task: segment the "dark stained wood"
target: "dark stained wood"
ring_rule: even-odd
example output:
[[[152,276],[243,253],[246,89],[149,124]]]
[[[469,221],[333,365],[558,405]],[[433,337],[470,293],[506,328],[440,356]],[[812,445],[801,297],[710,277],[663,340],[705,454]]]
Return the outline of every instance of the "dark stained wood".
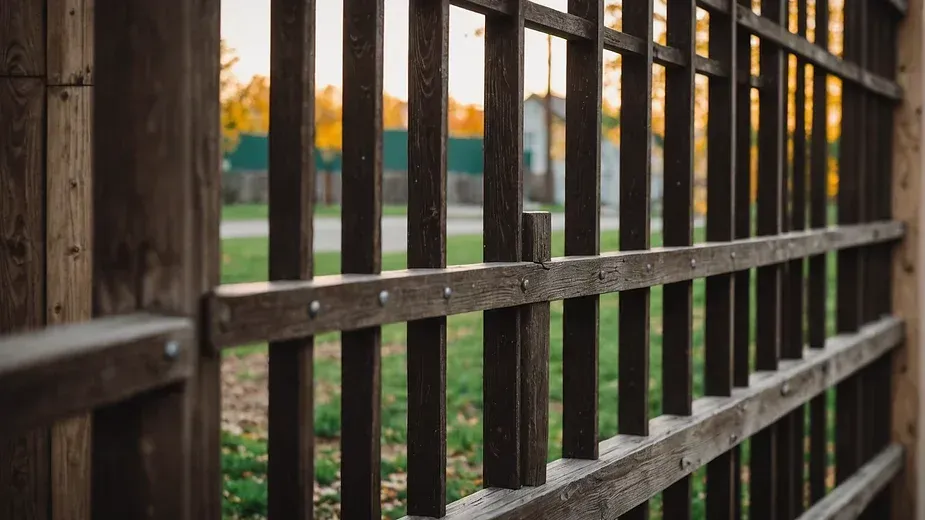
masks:
[[[193,204],[195,170],[192,152],[193,101],[191,95],[192,78],[205,72],[193,72],[176,64],[191,61],[194,42],[191,4],[186,3],[166,4],[149,0],[97,0],[95,7],[96,97],[108,102],[94,104],[94,238],[93,303],[95,316],[117,315],[142,310],[194,317],[200,306],[200,273],[190,252],[195,246]],[[195,403],[195,381],[189,381],[96,410],[93,417],[92,504],[94,518],[135,518],[190,519],[192,414]],[[122,144],[117,148],[108,144],[116,140]]]
[[[413,268],[446,267],[446,195],[449,1],[413,0],[410,4],[409,69],[408,208],[408,267]],[[408,476],[408,513],[439,517],[445,515],[446,493],[446,318],[442,316],[408,323]]]
[[[225,285],[215,289],[210,304],[212,341],[221,346],[239,345],[257,341],[290,339],[331,331],[358,328],[417,319],[636,289],[783,262],[795,257],[878,242],[890,242],[904,235],[903,225],[893,222],[874,223],[739,240],[717,244],[704,243],[687,248],[658,248],[653,250],[606,253],[596,257],[558,257],[542,266],[531,263],[487,263],[436,269],[422,269],[386,272],[380,275],[338,275],[317,277],[312,281],[263,282]],[[319,301],[323,311],[315,318],[310,320],[309,307],[311,301]],[[383,289],[390,291],[389,304],[382,307],[376,297]],[[444,287],[453,289],[453,297],[448,300],[442,297]],[[529,279],[527,292],[522,289],[523,278]],[[690,269],[692,259],[698,268]]]
[[[767,82],[759,92],[757,235],[772,235],[781,232],[782,222],[781,208],[784,162],[786,95],[785,71],[786,61],[780,47],[767,40],[762,40],[759,51],[761,76]],[[749,516],[758,520],[777,518],[779,495],[778,472],[781,457],[778,453],[778,425],[770,425],[752,439],[750,467],[751,482]],[[771,265],[757,269],[756,369],[777,370],[781,341],[781,265]],[[785,0],[762,0],[761,13],[769,20],[778,24],[785,23],[786,4]]]
[[[863,221],[863,184],[867,137],[857,130],[864,126],[864,93],[854,85],[846,84],[843,88],[842,121],[843,133],[839,166],[838,224]],[[861,438],[863,419],[861,377],[856,377],[842,383],[837,389],[836,410],[836,481],[841,484],[861,465]],[[859,248],[839,252],[837,270],[837,302],[836,327],[838,332],[851,332],[861,326],[864,301],[864,267],[863,256]],[[859,63],[864,59],[865,2],[847,5],[844,14],[845,25],[844,50],[846,59]]]
[[[708,121],[707,226],[706,233],[708,241],[730,241],[735,235],[734,191],[736,178],[736,86],[734,77],[726,78],[711,78],[709,82],[708,99],[709,108]],[[734,279],[732,273],[706,278],[705,327],[705,394],[712,396],[730,396],[733,387],[734,311]],[[733,519],[735,514],[735,475],[738,470],[731,451],[726,451],[707,465],[707,488],[706,505],[707,517],[711,519]],[[716,13],[711,15],[709,27],[709,55],[732,70],[736,63],[736,25],[733,17]]]
[[[571,0],[568,5],[570,12],[596,27],[596,37],[587,41],[569,41],[567,45],[566,80],[565,255],[599,255],[600,219],[600,169],[603,54],[603,4],[594,0]],[[563,457],[596,459],[598,455],[598,398],[599,298],[595,294],[578,298],[564,300],[563,306]]]
[[[670,68],[666,70],[664,166],[663,233],[665,246],[690,246],[693,241],[693,194],[694,90],[695,36],[696,10],[695,1],[674,2],[667,6],[667,42],[669,46],[677,48],[688,65],[683,68]],[[691,345],[692,338],[692,280],[663,286],[662,388],[662,413],[677,415],[691,415],[693,376]],[[684,519],[691,517],[691,480],[688,475],[664,490],[662,498],[663,517]]]
[[[194,176],[193,185],[193,217],[192,230],[194,238],[194,268],[199,273],[197,281],[200,295],[209,294],[220,282],[221,248],[219,228],[222,208],[221,185],[221,138],[219,126],[219,101],[218,97],[220,68],[220,0],[197,0],[190,3],[196,29],[192,57],[193,69],[201,72],[192,76],[192,94],[196,111],[192,124]],[[221,354],[213,345],[204,327],[206,312],[205,305],[198,305],[200,353],[197,375],[196,404],[193,420],[192,498],[191,515],[195,518],[218,518],[221,514],[223,499],[223,486],[221,452]],[[93,0],[81,0],[92,5]]]
[[[861,467],[858,472],[840,484],[827,496],[803,514],[799,520],[806,520],[820,518],[845,519],[856,518],[862,514],[875,498],[879,492],[885,489],[889,484],[903,469],[903,463],[904,451],[902,445],[894,444],[886,448],[875,457]]]
[[[525,0],[514,0],[510,15],[486,17],[485,40],[485,87],[484,184],[483,257],[486,262],[515,262],[521,260],[522,246],[523,171],[524,19]],[[519,409],[520,401],[520,311],[514,308],[485,311],[483,324],[484,352],[484,485],[517,489],[521,484]],[[537,287],[529,277],[518,282],[521,292],[530,293]]]
[[[650,231],[650,203],[652,59],[651,50],[639,56],[624,56],[622,67],[621,141],[620,168],[620,245],[621,251],[649,249]],[[649,288],[642,288],[619,293],[619,355],[618,424],[621,434],[648,435],[649,325]],[[652,41],[652,0],[624,5],[623,18],[624,32],[647,41]]]
[[[349,0],[344,2],[343,161],[342,182],[343,204],[341,265],[344,273],[380,273],[381,261],[382,106],[384,8],[383,0]],[[380,353],[381,331],[378,326],[342,333],[342,381],[350,381],[343,388],[341,410],[343,428],[341,440],[342,462],[342,496],[350,498],[341,503],[344,518],[378,518],[380,514],[380,446],[381,366]],[[371,295],[378,305],[386,307],[394,305],[387,291],[384,295]],[[322,302],[322,313],[328,310]]]
[[[45,178],[45,123],[44,110],[46,91],[41,79],[30,78],[0,78],[0,163],[0,290],[0,333],[22,332],[41,327],[45,322],[45,196],[43,189]],[[50,437],[46,428],[0,439],[0,516],[32,520],[49,518],[48,503],[49,499]],[[38,24],[37,35],[41,36],[42,18],[31,18],[30,7],[19,1],[16,6],[0,8],[0,49],[7,49],[6,54],[0,54],[0,67],[6,65],[22,72],[36,60],[44,64],[42,52],[45,47],[41,41],[31,43],[32,24]],[[16,23],[23,23],[24,27],[9,27]]]
[[[43,77],[46,70],[45,27],[45,2],[18,0],[14,2],[5,2],[0,12],[0,77]]]
[[[737,82],[735,117],[736,176],[734,182],[735,239],[747,239],[752,234],[752,219],[751,190],[752,186],[751,163],[752,137],[751,102],[751,86]],[[739,387],[748,385],[750,342],[751,271],[744,270],[734,274],[734,321],[733,328],[734,340],[733,355],[734,386]],[[735,66],[738,76],[750,75],[751,59],[750,35],[744,31],[737,31],[735,38],[736,52]],[[739,4],[750,6],[750,0],[738,0]]]
[[[274,0],[271,4],[271,62],[269,160],[269,274],[270,280],[306,280],[312,277],[313,208],[315,179],[314,143],[314,75],[315,3],[311,0]],[[314,456],[313,387],[313,338],[305,337],[269,343],[269,417],[268,516],[308,519],[313,517]],[[348,465],[357,455],[352,451],[345,455],[345,481],[350,478],[351,491],[360,497],[363,490],[355,488],[354,467]],[[358,398],[349,391],[355,385],[344,385],[344,398]],[[361,241],[362,234],[353,234],[354,242]],[[343,437],[345,444],[353,438],[345,433]],[[357,502],[364,504],[364,498],[357,498]],[[356,430],[363,431],[358,423]]]
[[[823,229],[827,224],[828,203],[827,182],[828,158],[828,142],[826,132],[828,102],[826,84],[827,76],[823,68],[813,67],[813,96],[812,129],[810,151],[810,227]],[[826,402],[825,393],[813,398],[810,404],[810,459],[809,466],[810,502],[815,503],[825,495],[827,427]],[[825,254],[810,257],[807,302],[808,324],[808,344],[810,348],[823,348],[825,344],[826,329],[827,269]],[[817,0],[815,7],[815,45],[828,49],[828,29],[829,9],[827,0]]]
[[[749,388],[735,389],[731,398],[706,398],[695,401],[692,417],[662,416],[653,420],[649,437],[621,436],[602,442],[600,459],[593,461],[565,459],[550,463],[546,486],[518,490],[490,489],[479,491],[448,506],[447,518],[472,518],[481,515],[506,518],[595,518],[620,516],[647,500],[682,476],[686,475],[801,405],[812,396],[861,369],[898,345],[903,339],[903,324],[894,318],[886,318],[864,328],[861,333],[831,338],[827,350],[810,352],[803,360],[783,361],[779,372],[754,374]]]
[[[520,406],[521,480],[523,485],[534,486],[544,484],[546,480],[546,462],[548,453],[549,403],[550,308],[549,301],[521,306],[521,402]],[[552,225],[551,214],[547,212],[524,212],[523,217],[523,260],[541,263],[548,261],[551,256]]]
[[[45,37],[47,52],[47,84],[58,86],[91,86],[93,79],[93,56],[94,52],[93,39],[93,0],[46,0],[46,33]]]
[[[195,352],[192,322],[183,318],[163,317],[142,313],[101,319],[91,322],[48,327],[40,331],[5,337],[0,342],[0,390],[7,399],[2,407],[4,419],[0,433],[6,435],[49,424],[54,420],[128,399],[136,395],[182,381],[193,374]],[[165,356],[165,347],[172,342],[178,346],[177,357]],[[56,385],[47,385],[52,379]]]

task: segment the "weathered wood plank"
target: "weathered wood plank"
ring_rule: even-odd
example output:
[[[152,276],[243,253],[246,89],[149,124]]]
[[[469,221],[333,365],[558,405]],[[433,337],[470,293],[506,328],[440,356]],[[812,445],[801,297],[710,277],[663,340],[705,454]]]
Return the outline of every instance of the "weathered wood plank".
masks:
[[[46,9],[47,85],[52,86],[90,86],[93,81],[93,30],[94,0],[46,0]]]
[[[736,176],[734,181],[735,201],[735,239],[747,239],[752,234],[751,173],[752,128],[751,111],[751,89],[749,85],[737,83],[735,119]],[[748,386],[750,340],[751,271],[744,270],[734,274],[734,338],[734,387]],[[741,76],[748,75],[751,67],[751,53],[750,36],[744,31],[736,31],[736,71]],[[751,5],[750,0],[738,0],[739,4]]]
[[[600,459],[593,461],[570,459],[560,459],[549,464],[547,483],[543,486],[513,490],[494,488],[480,491],[449,505],[447,518],[612,518],[623,514],[691,472],[801,405],[808,399],[857,371],[899,345],[904,337],[902,322],[893,318],[887,318],[863,328],[860,333],[831,337],[826,349],[807,352],[803,360],[782,361],[779,372],[760,372],[753,374],[749,388],[735,389],[731,398],[709,397],[696,400],[691,417],[663,416],[652,420],[650,437],[619,435],[602,443]]]
[[[412,268],[441,268],[446,266],[446,216],[448,76],[449,1],[414,0],[410,3],[409,70],[408,208],[408,266]],[[408,323],[408,505],[408,513],[439,517],[445,515],[446,493],[446,317],[440,316]],[[452,290],[443,297],[452,298]]]
[[[876,223],[738,240],[720,244],[705,243],[686,248],[657,248],[649,250],[608,253],[592,257],[558,257],[541,266],[530,263],[487,263],[436,269],[418,269],[386,272],[379,275],[339,275],[318,277],[311,281],[264,282],[224,285],[215,290],[210,301],[212,338],[217,345],[232,346],[257,341],[296,338],[326,332],[554,300],[609,293],[675,282],[782,262],[795,257],[883,241],[891,241],[904,235],[904,225],[892,222]],[[389,305],[380,306],[376,296],[383,290],[389,291]],[[311,301],[319,301],[321,311],[313,318],[308,314]],[[445,286],[451,288],[454,296],[447,300],[442,297]],[[528,280],[526,292],[522,288],[524,279]]]
[[[904,451],[902,445],[894,444],[885,449],[878,455],[860,468],[855,474],[840,484],[829,494],[799,517],[799,520],[848,520],[858,518],[879,492],[887,487],[890,483],[903,469]]]
[[[311,0],[274,0],[271,4],[271,27],[269,175],[269,275],[271,280],[307,280],[312,278],[313,262],[312,253],[315,174],[314,149],[314,82],[315,2]],[[269,449],[272,454],[268,462],[268,516],[305,519],[313,518],[314,468],[313,337],[302,337],[280,342],[271,342],[269,348]],[[361,504],[364,500],[361,493],[356,500]]]
[[[569,3],[569,11],[596,28],[596,37],[586,41],[569,41],[567,45],[566,80],[566,110],[565,255],[597,255],[600,251],[600,169],[603,50],[603,4],[594,0],[574,0]],[[599,351],[599,298],[595,294],[563,301],[563,457],[594,459],[598,456],[598,373]]]
[[[550,305],[548,301],[521,306],[521,387],[520,422],[521,483],[530,487],[546,483],[546,462],[548,453],[549,407]],[[547,212],[524,212],[523,217],[523,260],[541,263],[549,260],[551,255],[551,214]]]
[[[525,0],[512,1],[510,15],[486,16],[485,43],[485,88],[484,183],[483,257],[486,262],[520,262],[522,251],[523,167],[524,27]],[[515,308],[486,310],[483,323],[484,359],[483,393],[484,485],[516,488],[521,485],[520,466],[520,352],[520,311]],[[529,280],[518,283],[521,293],[529,289]]]
[[[48,327],[40,331],[4,337],[0,342],[0,392],[7,397],[2,408],[4,418],[0,432],[5,435],[48,424],[55,420],[98,407],[119,402],[141,393],[171,385],[192,375],[195,347],[190,343],[193,329],[190,320],[140,313],[100,319],[90,322]],[[168,347],[172,353],[176,346],[176,355],[167,355]]]
[[[47,89],[46,164],[46,230],[45,241],[46,251],[45,314],[48,325],[89,320],[92,313],[91,213],[92,205],[92,123],[91,90],[86,87],[54,87]],[[51,427],[52,517],[57,520],[90,518],[90,415],[68,419]]]
[[[94,57],[98,76],[94,88],[95,95],[106,103],[94,103],[93,259],[94,309],[95,316],[115,315],[143,310],[195,317],[200,305],[200,272],[194,264],[193,199],[195,171],[192,153],[193,102],[191,94],[192,78],[201,73],[180,65],[191,61],[193,45],[192,7],[188,3],[166,4],[153,0],[97,0],[94,35],[97,52]],[[195,381],[189,381],[96,410],[93,419],[92,501],[94,518],[134,518],[185,519],[190,517],[191,421],[194,405]]]
[[[341,265],[344,273],[379,273],[381,268],[382,108],[384,5],[383,0],[349,0],[344,3],[344,67],[343,204]],[[348,518],[378,518],[380,514],[380,426],[381,389],[380,328],[376,326],[342,333],[342,380],[352,383],[343,387],[341,406],[342,424],[350,426],[343,429],[341,439],[342,463],[342,496],[350,498],[342,502],[342,514]],[[374,297],[378,305],[385,307],[392,306],[389,290]]]
[[[0,292],[0,333],[22,332],[40,327],[45,323],[45,230],[44,226],[45,202],[43,187],[45,179],[44,148],[45,144],[44,115],[45,89],[41,80],[33,78],[2,78],[0,82],[0,118],[5,122],[0,129],[0,246]],[[48,518],[49,482],[49,435],[46,428],[3,439],[0,443],[0,515],[31,520]],[[17,48],[24,42],[16,38],[28,36],[29,27],[15,27],[6,32],[0,29],[0,34],[13,36],[10,44],[0,44],[0,48],[13,49],[4,58],[16,60],[32,59],[26,52],[41,51],[45,46],[39,42],[37,49]],[[0,16],[18,16],[18,23],[38,23],[41,32],[41,19],[22,18],[29,12],[17,12],[23,2]],[[4,19],[0,26],[4,28],[10,20]]]
[[[6,1],[0,11],[0,77],[43,77],[46,71],[45,32],[45,3],[29,0]]]

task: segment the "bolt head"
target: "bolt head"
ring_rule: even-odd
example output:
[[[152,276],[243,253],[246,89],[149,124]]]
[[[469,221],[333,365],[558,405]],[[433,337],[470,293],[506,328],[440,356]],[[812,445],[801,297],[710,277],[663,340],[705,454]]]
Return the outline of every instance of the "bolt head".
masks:
[[[321,303],[317,300],[312,300],[309,305],[309,313],[310,317],[314,318],[319,314],[321,309]]]
[[[528,288],[529,284],[529,280],[525,278],[526,279],[523,279],[521,283],[521,287],[522,291],[526,291]]]
[[[167,359],[175,359],[179,356],[180,348],[179,342],[173,340],[169,340],[165,345],[164,350],[164,354]]]
[[[378,301],[381,306],[385,306],[388,302],[390,296],[388,291],[384,290],[382,290],[378,295]]]
[[[598,276],[599,280],[602,280],[602,282],[605,278],[605,274],[603,271],[599,271]]]
[[[645,267],[647,272],[651,272],[652,270],[652,264],[648,263],[647,263]]]
[[[443,292],[442,294],[444,299],[450,299],[453,293],[452,289],[449,287],[444,287]]]
[[[690,264],[691,268],[696,268],[696,260],[692,258],[690,261]]]

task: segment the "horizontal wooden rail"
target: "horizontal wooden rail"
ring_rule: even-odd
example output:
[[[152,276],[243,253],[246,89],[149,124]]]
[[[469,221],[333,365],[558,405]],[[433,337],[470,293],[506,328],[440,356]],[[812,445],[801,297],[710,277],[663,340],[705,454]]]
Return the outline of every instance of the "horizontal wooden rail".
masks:
[[[0,407],[0,437],[22,431],[101,406],[118,402],[138,394],[184,380],[193,373],[195,353],[191,340],[194,328],[188,319],[140,313],[99,319],[78,324],[49,327],[40,331],[4,337],[0,341],[0,393],[3,397]]]
[[[883,490],[901,470],[903,466],[904,451],[902,445],[893,445],[888,447],[862,467],[851,477],[840,485],[801,516],[799,520],[847,520],[858,518],[879,492]]]
[[[834,250],[893,240],[903,236],[903,227],[899,222],[884,222],[819,229],[718,243],[706,243],[688,247],[658,248],[652,250],[608,253],[597,256],[574,256],[557,258],[545,263],[485,263],[437,269],[419,269],[384,272],[380,275],[338,275],[318,277],[311,281],[283,281],[222,285],[215,289],[210,302],[210,324],[212,344],[225,347],[260,341],[292,339],[332,331],[349,330],[397,322],[630,290],[733,272],[819,254]]]
[[[857,334],[835,336],[829,339],[825,349],[807,350],[803,360],[781,360],[779,372],[754,372],[748,388],[735,389],[730,397],[708,397],[695,400],[692,417],[662,416],[650,422],[649,437],[620,435],[601,442],[599,460],[560,459],[547,465],[547,483],[536,487],[511,490],[492,488],[482,490],[449,505],[446,518],[488,519],[493,518],[516,519],[615,518],[625,513],[800,406],[810,399],[871,363],[900,344],[904,337],[904,324],[896,318],[888,317],[863,327]]]
[[[864,70],[856,64],[845,61],[801,36],[789,32],[787,28],[757,14],[746,6],[737,5],[735,13],[739,24],[747,30],[765,40],[771,41],[792,53],[842,79],[854,82],[877,94],[896,100],[902,98],[902,90],[896,82]],[[574,15],[532,2],[527,2],[524,12],[525,27],[566,39],[592,40],[597,30],[589,21]],[[604,49],[619,53],[644,54],[645,42],[640,38],[609,28],[604,28],[603,35]],[[506,0],[451,0],[456,6],[483,14],[511,14],[510,3]],[[679,50],[652,42],[654,62],[667,66],[687,66],[686,61]],[[698,57],[695,66],[697,72],[712,77],[721,77],[729,75],[715,61],[704,57]],[[730,0],[698,0],[698,5],[712,12],[729,13]],[[760,87],[761,81],[753,76],[749,81],[755,89]],[[893,0],[893,4],[900,8],[902,0]]]

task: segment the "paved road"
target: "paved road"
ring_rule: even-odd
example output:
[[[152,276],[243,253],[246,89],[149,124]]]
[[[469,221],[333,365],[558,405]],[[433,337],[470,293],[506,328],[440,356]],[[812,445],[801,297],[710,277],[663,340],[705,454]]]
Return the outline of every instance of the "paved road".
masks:
[[[407,247],[407,219],[402,216],[385,216],[382,220],[382,238],[383,252],[405,251]],[[315,251],[339,251],[341,243],[341,225],[339,217],[320,217],[315,220]],[[221,226],[221,238],[263,237],[268,235],[268,223],[262,219],[254,221],[237,221],[223,222]],[[482,222],[480,218],[465,217],[450,217],[447,222],[448,236],[482,234]],[[602,215],[601,222],[601,230],[616,230],[620,221],[616,215]],[[554,230],[564,230],[564,214],[553,214],[552,225]],[[655,219],[652,223],[652,231],[661,230],[661,222]]]

